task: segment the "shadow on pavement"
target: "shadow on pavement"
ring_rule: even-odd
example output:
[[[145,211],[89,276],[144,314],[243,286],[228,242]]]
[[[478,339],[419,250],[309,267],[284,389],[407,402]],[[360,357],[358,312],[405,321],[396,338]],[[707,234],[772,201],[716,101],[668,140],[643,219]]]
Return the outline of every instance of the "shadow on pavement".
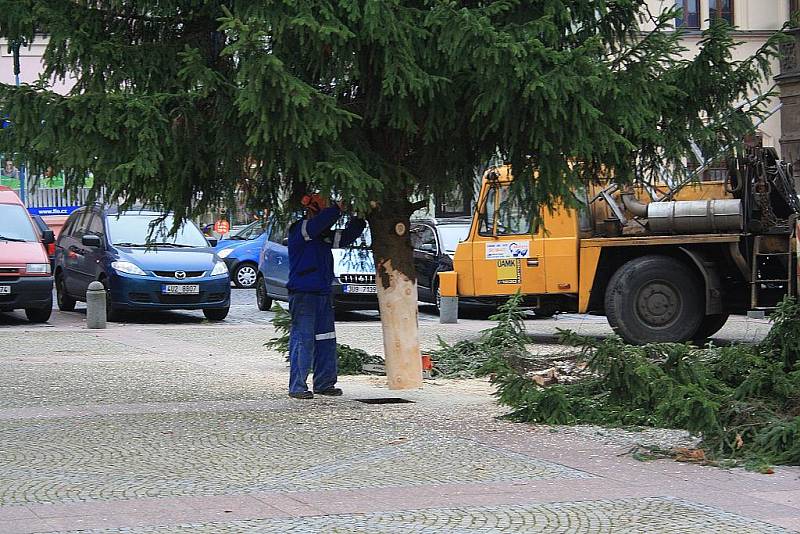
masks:
[[[23,310],[18,310],[13,312],[0,312],[0,326],[26,326],[31,324],[27,319]]]

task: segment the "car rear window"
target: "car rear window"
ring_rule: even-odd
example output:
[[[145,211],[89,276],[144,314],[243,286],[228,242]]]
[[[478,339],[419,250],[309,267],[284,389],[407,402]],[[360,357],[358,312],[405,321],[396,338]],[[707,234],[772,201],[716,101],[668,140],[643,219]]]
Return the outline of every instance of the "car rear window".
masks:
[[[0,204],[0,236],[0,240],[35,242],[39,241],[39,237],[34,229],[26,210],[22,206],[10,204]]]

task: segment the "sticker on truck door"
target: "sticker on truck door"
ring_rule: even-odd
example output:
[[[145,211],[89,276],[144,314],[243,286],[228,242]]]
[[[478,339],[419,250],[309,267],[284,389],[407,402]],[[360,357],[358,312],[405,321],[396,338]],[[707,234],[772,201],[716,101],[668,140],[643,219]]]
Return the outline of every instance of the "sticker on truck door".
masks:
[[[519,284],[521,281],[521,261],[518,259],[503,259],[496,261],[496,279],[498,284]]]
[[[485,259],[490,260],[510,259],[519,258],[528,258],[530,250],[530,240],[522,241],[505,241],[486,243],[485,255]]]

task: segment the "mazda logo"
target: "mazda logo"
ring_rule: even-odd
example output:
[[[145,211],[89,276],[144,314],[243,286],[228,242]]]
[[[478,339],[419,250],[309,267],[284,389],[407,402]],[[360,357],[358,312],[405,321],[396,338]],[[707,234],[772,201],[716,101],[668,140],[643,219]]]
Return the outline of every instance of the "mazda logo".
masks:
[[[183,271],[176,271],[174,274],[175,278],[181,280],[186,278],[186,273]]]

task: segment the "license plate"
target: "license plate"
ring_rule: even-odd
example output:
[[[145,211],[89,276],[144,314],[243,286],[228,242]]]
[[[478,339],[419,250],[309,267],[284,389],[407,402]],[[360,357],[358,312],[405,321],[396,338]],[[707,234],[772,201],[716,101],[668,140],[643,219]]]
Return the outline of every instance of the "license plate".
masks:
[[[374,285],[351,285],[344,285],[343,290],[346,293],[377,294],[377,287]]]
[[[11,294],[11,286],[5,285],[0,285],[0,295],[4,295]]]
[[[162,285],[162,293],[167,294],[199,294],[199,285],[186,285],[172,284]]]

